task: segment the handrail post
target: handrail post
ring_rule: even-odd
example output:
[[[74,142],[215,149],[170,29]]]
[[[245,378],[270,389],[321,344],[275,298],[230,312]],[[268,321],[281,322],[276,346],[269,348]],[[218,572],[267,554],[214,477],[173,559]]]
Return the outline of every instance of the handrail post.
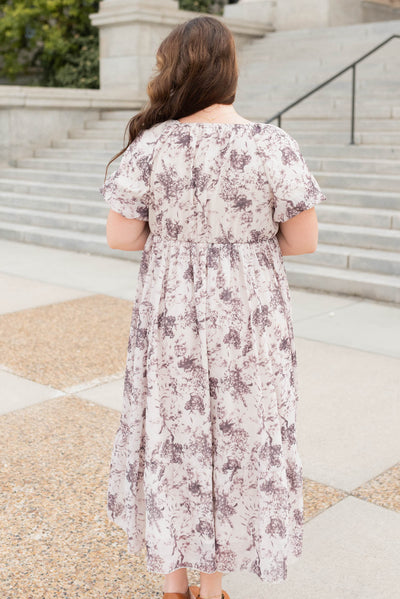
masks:
[[[278,117],[278,127],[282,128],[281,127],[281,112]]]
[[[351,116],[351,139],[350,144],[353,145],[355,144],[354,138],[355,122],[355,107],[356,85],[356,65],[355,63],[352,67],[352,93]]]

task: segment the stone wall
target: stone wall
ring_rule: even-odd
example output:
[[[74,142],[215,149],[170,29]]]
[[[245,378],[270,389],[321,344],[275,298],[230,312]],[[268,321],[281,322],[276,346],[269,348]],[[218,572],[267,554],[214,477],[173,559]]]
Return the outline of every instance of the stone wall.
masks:
[[[97,90],[74,89],[4,85],[0,87],[0,166],[6,166],[18,158],[31,156],[36,148],[50,145],[54,141],[67,136],[68,130],[74,127],[81,128],[85,120],[98,118],[100,109],[134,109],[139,107],[134,106],[131,102]]]

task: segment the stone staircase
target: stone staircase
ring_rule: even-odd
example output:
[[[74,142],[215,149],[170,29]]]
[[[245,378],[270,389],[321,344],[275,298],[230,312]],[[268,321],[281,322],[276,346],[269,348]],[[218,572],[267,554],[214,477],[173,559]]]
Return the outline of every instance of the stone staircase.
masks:
[[[235,105],[238,111],[257,121],[267,119],[338,72],[388,38],[395,34],[400,35],[400,20],[394,21],[343,26],[275,32],[253,40],[244,47],[239,57],[239,82]],[[394,39],[357,66],[357,96],[356,113],[359,118],[375,118],[390,117],[392,104],[399,107],[400,62],[400,39]],[[347,72],[287,113],[288,118],[344,118],[350,114],[351,72]]]
[[[16,160],[13,166],[0,170],[0,237],[13,240],[77,251],[128,259],[139,259],[138,253],[113,250],[106,244],[106,218],[109,210],[98,190],[103,181],[106,163],[121,148],[124,128],[132,113],[104,111],[101,121],[87,121],[83,130],[71,130],[66,138],[53,143],[52,147],[37,149],[33,157]],[[119,163],[119,158],[109,170],[113,172]]]
[[[327,202],[316,207],[319,223],[319,243],[316,253],[284,257],[291,286],[356,295],[400,304],[400,41],[394,40],[391,45],[369,59],[357,77],[356,145],[350,145],[350,111],[349,78],[335,82],[290,111],[283,119],[282,127],[296,139],[309,166],[328,198]],[[97,190],[103,180],[105,164],[122,146],[123,131],[132,112],[103,110],[99,120],[86,120],[82,128],[69,131],[66,138],[53,143],[52,147],[38,149],[33,157],[20,159],[11,166],[0,171],[0,237],[8,239],[139,261],[142,253],[111,250],[106,243],[106,219],[108,208]],[[286,105],[396,31],[400,31],[400,21],[329,29],[279,32],[251,42],[241,58],[241,75],[235,108],[248,119],[263,122]],[[267,77],[260,77],[260,68],[267,66]]]
[[[319,223],[319,242],[317,251],[312,254],[285,257],[285,264],[291,286],[358,295],[370,298],[400,303],[400,138],[400,119],[383,118],[378,122],[374,119],[359,121],[356,140],[360,145],[351,146],[345,143],[347,120],[321,120],[317,128],[315,120],[299,119],[287,120],[287,130],[297,139],[308,164],[328,198],[327,202],[316,207]],[[121,145],[121,133],[131,113],[103,111],[100,120],[87,121],[84,128],[70,131],[68,137],[55,143],[54,147],[37,150],[34,157],[18,160],[15,166],[2,170],[0,184],[0,234],[2,238],[128,259],[139,260],[141,253],[111,250],[105,242],[105,226],[108,209],[98,191],[103,179],[105,164]]]

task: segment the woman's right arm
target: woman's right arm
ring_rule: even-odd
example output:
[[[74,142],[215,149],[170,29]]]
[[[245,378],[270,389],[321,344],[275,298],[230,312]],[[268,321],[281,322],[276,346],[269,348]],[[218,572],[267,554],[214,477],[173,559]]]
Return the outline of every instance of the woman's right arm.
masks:
[[[318,224],[316,212],[314,206],[281,223],[280,221],[277,237],[281,249],[282,255],[296,255],[316,252],[318,241]]]

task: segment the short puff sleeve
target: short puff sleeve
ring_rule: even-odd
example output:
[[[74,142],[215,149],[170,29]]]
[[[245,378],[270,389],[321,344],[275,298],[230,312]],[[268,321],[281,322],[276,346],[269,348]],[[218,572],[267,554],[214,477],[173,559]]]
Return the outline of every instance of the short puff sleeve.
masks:
[[[148,211],[150,192],[151,152],[151,144],[145,143],[140,134],[133,141],[122,156],[119,166],[115,172],[108,176],[100,189],[105,201],[111,209],[129,219],[137,219],[145,221],[149,221],[149,211]]]
[[[275,126],[276,134],[274,149],[267,163],[267,173],[271,190],[273,194],[273,220],[277,223],[286,221],[303,211],[311,208],[327,199],[315,178],[311,173],[301,153],[298,143],[287,132]]]

